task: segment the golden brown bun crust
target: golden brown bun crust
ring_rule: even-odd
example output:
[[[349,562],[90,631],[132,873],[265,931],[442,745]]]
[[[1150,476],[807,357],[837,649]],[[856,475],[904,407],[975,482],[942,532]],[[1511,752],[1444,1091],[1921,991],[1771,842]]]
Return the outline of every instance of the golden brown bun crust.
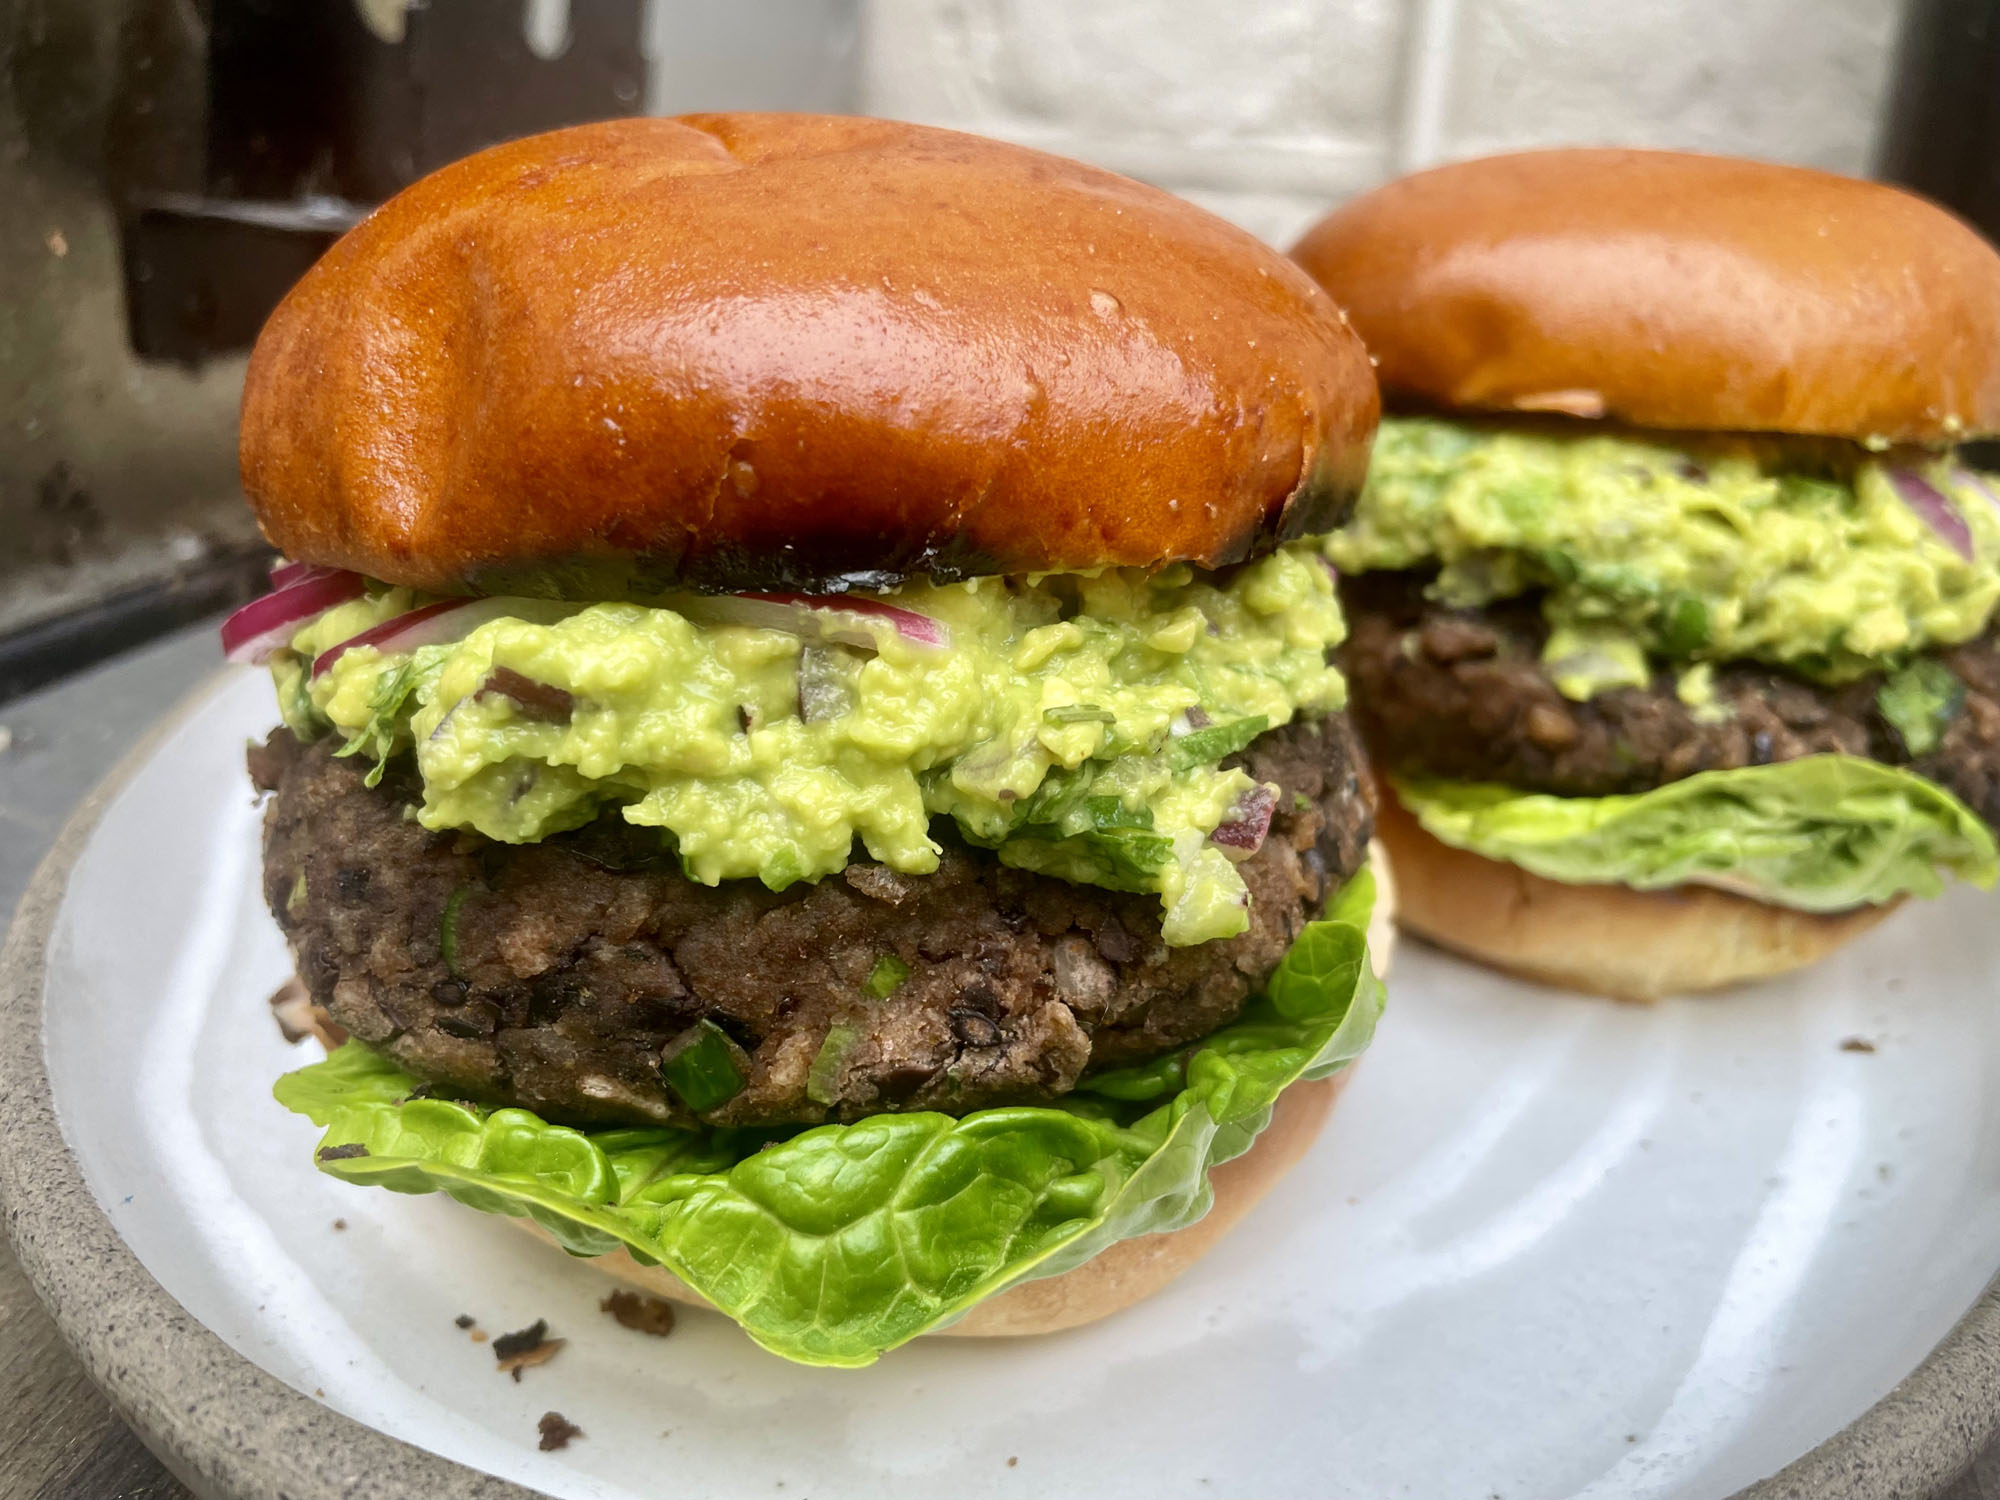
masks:
[[[2000,253],[1945,210],[1891,187],[1794,167],[1679,153],[1627,150],[1550,150],[1450,165],[1396,181],[1346,204],[1309,231],[1291,253],[1344,307],[1376,358],[1387,397],[1447,407],[1570,412],[1652,427],[1788,432],[1933,443],[2000,431]]]
[[[1695,886],[1648,892],[1620,886],[1562,884],[1443,843],[1428,835],[1384,787],[1376,830],[1396,874],[1397,920],[1405,930],[1452,951],[1533,980],[1621,1000],[1652,1001],[1670,994],[1708,990],[1789,971],[1815,962],[1885,918],[1897,903],[1823,915],[1781,908],[1717,889]]]
[[[1242,231],[1159,190],[1063,159],[954,132],[855,117],[711,115],[605,121],[498,146],[435,172],[391,200],[335,245],[278,307],[259,338],[246,379],[241,446],[242,481],[268,537],[288,555],[434,591],[555,589],[580,597],[667,587],[879,586],[898,573],[948,575],[1239,560],[1283,537],[1333,529],[1360,485],[1379,404],[1365,353],[1334,305],[1295,265]]]
[[[942,1333],[961,1336],[1025,1335],[1050,1332],[1093,1322],[1154,1295],[1215,1245],[1305,1153],[1317,1136],[1352,1066],[1325,1080],[1293,1085],[1280,1095],[1270,1124],[1246,1153],[1212,1170],[1213,1207],[1201,1220],[1177,1232],[1122,1241],[1070,1272],[1024,1283],[983,1302]],[[594,1259],[591,1264],[650,1293],[693,1305],[706,1306],[705,1300],[663,1268],[641,1266],[622,1249]],[[547,1241],[547,1233],[525,1218],[508,1221]]]

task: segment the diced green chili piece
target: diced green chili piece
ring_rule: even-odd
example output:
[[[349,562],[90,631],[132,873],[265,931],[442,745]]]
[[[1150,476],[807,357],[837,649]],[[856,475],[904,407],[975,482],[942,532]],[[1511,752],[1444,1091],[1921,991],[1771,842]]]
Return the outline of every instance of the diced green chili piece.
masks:
[[[823,1106],[830,1106],[835,1102],[840,1071],[846,1059],[860,1039],[859,1029],[845,1024],[836,1024],[830,1028],[809,1069],[806,1090],[808,1099]]]
[[[1943,663],[1934,659],[1919,659],[1891,675],[1876,692],[1876,703],[1880,714],[1896,731],[1910,755],[1924,755],[1936,749],[1948,724],[1961,711],[1965,696],[1965,684]]]
[[[1701,598],[1681,593],[1669,600],[1661,622],[1661,642],[1669,656],[1689,657],[1708,644],[1711,632],[1709,607]]]
[[[806,867],[796,846],[787,845],[776,850],[764,863],[757,876],[767,888],[773,891],[781,891],[806,877]]]
[[[1116,716],[1112,710],[1089,704],[1076,704],[1048,708],[1044,712],[1044,721],[1057,726],[1091,722],[1107,724],[1115,722]]]
[[[306,903],[308,890],[306,874],[302,869],[295,877],[287,896],[285,908],[287,915],[296,916]]]
[[[887,998],[909,979],[912,971],[906,963],[894,954],[885,954],[878,958],[871,970],[864,985],[865,994],[876,1000]]]
[[[1575,555],[1556,548],[1536,549],[1532,554],[1549,576],[1551,581],[1559,585],[1573,583],[1582,575],[1582,565]]]
[[[1115,889],[1150,890],[1152,878],[1174,858],[1172,840],[1164,835],[1145,831],[1110,830],[1082,836],[1089,849],[1103,861],[1111,887]]]
[[[663,1081],[689,1109],[700,1115],[727,1103],[745,1088],[744,1068],[738,1063],[742,1051],[714,1021],[705,1018],[669,1043],[661,1055],[660,1070]]]
[[[1087,796],[1082,804],[1091,828],[1099,831],[1151,829],[1155,823],[1152,811],[1149,807],[1129,808],[1121,797],[1113,795]]]
[[[474,887],[466,883],[454,889],[448,898],[444,908],[440,926],[439,942],[441,957],[449,973],[458,978],[465,978],[459,962],[459,925],[462,907]]]
[[[1269,723],[1267,716],[1257,715],[1199,729],[1169,742],[1167,754],[1170,763],[1176,771],[1211,765],[1243,749],[1265,731]]]

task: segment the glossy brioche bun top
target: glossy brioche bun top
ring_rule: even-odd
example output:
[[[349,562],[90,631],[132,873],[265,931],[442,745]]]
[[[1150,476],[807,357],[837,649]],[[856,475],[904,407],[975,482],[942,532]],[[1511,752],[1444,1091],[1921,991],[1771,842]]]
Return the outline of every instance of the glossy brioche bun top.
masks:
[[[273,313],[252,356],[243,400],[243,483],[268,538],[289,556],[430,590],[608,595],[664,589],[881,586],[900,578],[1191,562],[1221,566],[1342,520],[1364,473],[1378,405],[1368,358],[1333,302],[1292,263],[1244,232],[1163,192],[1082,164],[956,132],[863,118],[749,114],[627,119],[553,132],[489,149],[431,174],[382,206],[331,249]]]
[[[1564,412],[1659,428],[1765,431],[1942,444],[2000,431],[2000,253],[1962,222],[1925,200],[1880,184],[1759,162],[1654,150],[1547,150],[1459,163],[1403,178],[1352,201],[1311,228],[1291,253],[1344,306],[1375,357],[1386,398],[1449,408]]]

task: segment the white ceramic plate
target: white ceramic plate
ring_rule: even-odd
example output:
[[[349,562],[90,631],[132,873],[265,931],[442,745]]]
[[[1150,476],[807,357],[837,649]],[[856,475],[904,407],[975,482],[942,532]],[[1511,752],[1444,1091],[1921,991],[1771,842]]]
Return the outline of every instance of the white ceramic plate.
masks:
[[[315,1129],[271,1101],[270,1081],[311,1056],[282,1042],[264,1004],[290,965],[257,891],[257,821],[241,751],[273,718],[268,683],[245,670],[167,737],[109,805],[76,865],[49,937],[45,1050],[54,1111],[94,1197],[143,1264],[185,1308],[250,1362],[357,1420],[433,1452],[560,1496],[986,1497],[1071,1493],[1105,1497],[1720,1497],[1779,1468],[1851,1422],[1924,1359],[2000,1267],[2000,1008],[2000,907],[1976,891],[1907,911],[1819,971],[1717,998],[1632,1009],[1511,983],[1410,945],[1398,956],[1385,1024],[1326,1133],[1297,1172],[1209,1257],[1159,1299],[1089,1329],[1026,1342],[923,1340],[858,1373],[798,1369],[760,1352],[720,1317],[690,1313],[664,1342],[623,1330],[597,1311],[601,1275],[449,1202],[346,1187],[312,1169]],[[569,1347],[516,1384],[452,1320],[463,1312],[494,1333],[546,1318]],[[536,1417],[555,1408],[585,1430],[564,1453],[537,1451]]]

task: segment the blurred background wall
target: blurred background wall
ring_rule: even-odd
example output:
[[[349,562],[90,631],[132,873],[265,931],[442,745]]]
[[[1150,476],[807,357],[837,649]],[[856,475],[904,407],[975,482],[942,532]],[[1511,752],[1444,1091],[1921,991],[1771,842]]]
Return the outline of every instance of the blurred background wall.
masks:
[[[1865,172],[1878,165],[1953,199],[1953,172],[2000,178],[2000,145],[1979,146],[1956,168],[1933,146],[1983,107],[2000,144],[2000,0],[855,0],[0,0],[0,699],[69,666],[246,595],[264,561],[235,487],[234,420],[245,349],[267,308],[341,229],[409,179],[480,144],[577,119],[727,107],[858,110],[966,128],[1092,160],[1183,193],[1282,245],[1325,207],[1391,175],[1440,160],[1536,143],[1609,142],[1692,147]]]
[[[870,0],[864,50],[863,96],[875,112],[971,129],[1086,158],[1171,188],[1283,245],[1328,205],[1390,176],[1446,159],[1546,143],[1619,143],[1699,148],[1862,172],[1870,163],[1902,7],[1900,0],[1236,0],[1094,0]]]

